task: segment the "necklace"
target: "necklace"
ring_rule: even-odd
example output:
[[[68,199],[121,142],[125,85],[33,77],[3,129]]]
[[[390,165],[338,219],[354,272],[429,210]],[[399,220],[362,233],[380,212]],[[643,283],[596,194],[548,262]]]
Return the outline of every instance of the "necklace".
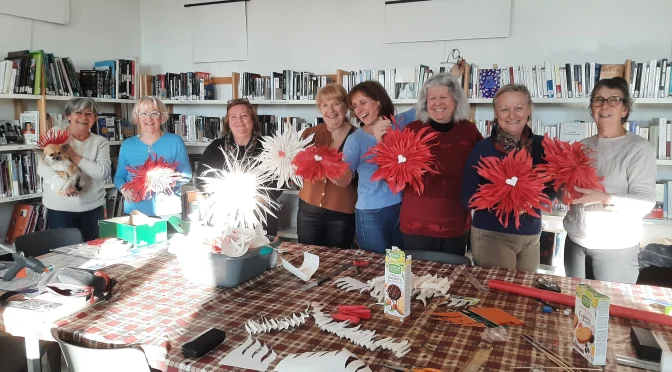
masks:
[[[160,139],[163,134],[163,132],[161,132],[159,136],[151,142],[150,141],[143,138],[142,134],[139,135],[139,139],[148,146],[148,153],[151,153],[153,150],[153,145]]]
[[[333,145],[336,141],[336,136],[334,135],[338,134],[338,139],[340,143],[345,137],[350,128],[348,124],[346,123],[343,127],[343,128],[336,132],[332,133],[330,133],[331,135],[331,140],[329,146]]]

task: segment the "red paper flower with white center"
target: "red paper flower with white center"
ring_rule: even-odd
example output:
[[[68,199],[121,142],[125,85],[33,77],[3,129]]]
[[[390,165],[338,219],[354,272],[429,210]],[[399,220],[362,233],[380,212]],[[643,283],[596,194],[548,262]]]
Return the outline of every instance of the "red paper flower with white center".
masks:
[[[296,175],[301,177],[305,180],[311,182],[320,181],[326,179],[336,179],[342,177],[348,168],[348,164],[344,162],[343,154],[336,149],[325,146],[314,145],[298,153],[294,159],[293,164],[296,168]]]
[[[121,188],[133,190],[137,199],[144,200],[151,199],[153,193],[162,193],[170,195],[174,193],[173,188],[177,182],[183,179],[182,174],[177,171],[178,162],[169,163],[164,158],[150,155],[143,165],[135,166],[127,166],[127,170],[132,176],[132,180],[128,182]]]
[[[416,132],[409,129],[399,130],[393,116],[391,120],[398,130],[388,130],[381,142],[371,148],[364,156],[374,155],[367,162],[376,164],[379,168],[372,174],[371,181],[385,180],[392,191],[397,194],[408,185],[412,186],[418,194],[422,194],[424,187],[422,176],[426,173],[436,174],[436,159],[430,150],[433,145],[428,143],[439,135],[435,132],[426,134],[430,127],[425,127]]]
[[[49,130],[46,134],[42,135],[39,140],[36,144],[38,148],[44,148],[51,144],[61,145],[65,143],[69,139],[70,135],[69,131],[62,129],[54,128]]]
[[[590,156],[593,151],[583,144],[579,142],[570,143],[556,139],[552,139],[547,135],[543,138],[544,158],[548,163],[539,165],[535,168],[540,176],[547,182],[552,180],[554,189],[557,191],[564,188],[564,202],[569,205],[573,200],[582,196],[582,194],[576,191],[575,187],[605,191],[604,187],[601,182],[603,180],[597,174],[594,164],[595,160]]]
[[[545,187],[544,181],[533,168],[532,159],[527,150],[511,151],[503,160],[496,157],[486,157],[481,159],[476,167],[479,175],[492,182],[480,186],[477,192],[471,197],[469,207],[477,210],[486,209],[495,212],[496,216],[505,228],[508,226],[510,216],[514,216],[517,230],[520,226],[520,214],[525,213],[535,217],[541,218],[535,209],[550,211],[551,200],[543,193]]]

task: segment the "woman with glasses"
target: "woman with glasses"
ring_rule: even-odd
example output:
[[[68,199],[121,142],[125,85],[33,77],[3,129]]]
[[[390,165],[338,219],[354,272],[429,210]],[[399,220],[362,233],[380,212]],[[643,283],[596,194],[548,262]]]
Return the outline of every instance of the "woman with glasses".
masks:
[[[137,210],[149,216],[169,216],[181,213],[181,186],[189,181],[192,173],[186,148],[184,142],[178,135],[164,132],[161,126],[168,118],[168,110],[158,97],[146,96],[138,100],[133,109],[133,121],[139,128],[140,134],[127,139],[122,143],[119,155],[118,164],[114,179],[114,184],[124,197],[124,213],[129,214],[132,210]],[[156,158],[161,157],[169,163],[177,162],[177,170],[185,177],[174,185],[174,194],[170,195],[162,193],[152,195],[149,199],[143,200],[138,198],[135,190],[123,187],[132,179],[132,175],[128,172],[127,167],[136,167],[145,163],[149,157]]]
[[[230,100],[227,105],[227,110],[223,126],[224,136],[210,143],[203,153],[199,160],[196,172],[198,177],[211,168],[222,169],[226,166],[222,150],[228,153],[235,154],[239,160],[247,157],[252,158],[258,157],[263,148],[261,141],[261,123],[253,107],[246,98]],[[277,218],[267,215],[265,228],[268,235],[276,236],[277,232]],[[270,197],[276,200],[283,191],[270,191]],[[197,178],[196,183],[197,188],[201,189],[202,181]],[[267,185],[275,188],[275,183]]]
[[[97,123],[98,106],[94,101],[88,98],[74,98],[67,103],[65,109],[65,115],[69,123],[67,130],[70,134],[67,144],[66,154],[82,171],[83,188],[79,191],[72,187],[65,189],[66,179],[57,174],[51,167],[44,162],[39,162],[37,169],[38,175],[43,178],[44,186],[42,201],[47,209],[47,229],[53,229],[74,227],[80,230],[86,242],[98,238],[98,221],[104,218],[105,192],[104,184],[111,174],[111,165],[109,143],[104,137],[91,133],[90,128]]]
[[[642,219],[655,205],[655,183],[656,161],[651,145],[646,139],[625,130],[623,126],[632,111],[632,103],[627,82],[623,78],[617,77],[598,81],[591,94],[590,109],[599,133],[582,141],[593,152],[598,176],[603,177],[602,183],[606,191],[576,188],[583,196],[573,200],[572,205],[563,222],[568,235],[565,242],[565,265],[567,275],[574,277],[628,283],[635,283],[638,276],[638,254],[640,250],[640,240],[643,234]]]

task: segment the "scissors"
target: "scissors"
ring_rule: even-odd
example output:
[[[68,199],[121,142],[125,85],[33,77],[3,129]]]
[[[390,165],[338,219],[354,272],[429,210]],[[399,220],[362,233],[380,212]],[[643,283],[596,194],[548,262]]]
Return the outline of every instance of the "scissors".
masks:
[[[536,279],[536,283],[539,289],[555,292],[560,293],[561,293],[561,290],[558,284],[554,282],[546,280],[545,278],[541,277],[537,277]]]
[[[388,364],[383,364],[383,367],[396,371],[409,372],[442,372],[438,369],[432,368],[422,368],[418,369],[412,368],[405,368],[400,366],[396,366]]]

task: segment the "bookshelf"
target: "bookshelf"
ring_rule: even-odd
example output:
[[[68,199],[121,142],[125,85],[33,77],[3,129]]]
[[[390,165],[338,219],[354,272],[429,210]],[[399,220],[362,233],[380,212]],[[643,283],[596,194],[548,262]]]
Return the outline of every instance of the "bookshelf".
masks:
[[[42,95],[24,94],[0,94],[0,99],[6,99],[33,100],[37,100],[41,99]]]

